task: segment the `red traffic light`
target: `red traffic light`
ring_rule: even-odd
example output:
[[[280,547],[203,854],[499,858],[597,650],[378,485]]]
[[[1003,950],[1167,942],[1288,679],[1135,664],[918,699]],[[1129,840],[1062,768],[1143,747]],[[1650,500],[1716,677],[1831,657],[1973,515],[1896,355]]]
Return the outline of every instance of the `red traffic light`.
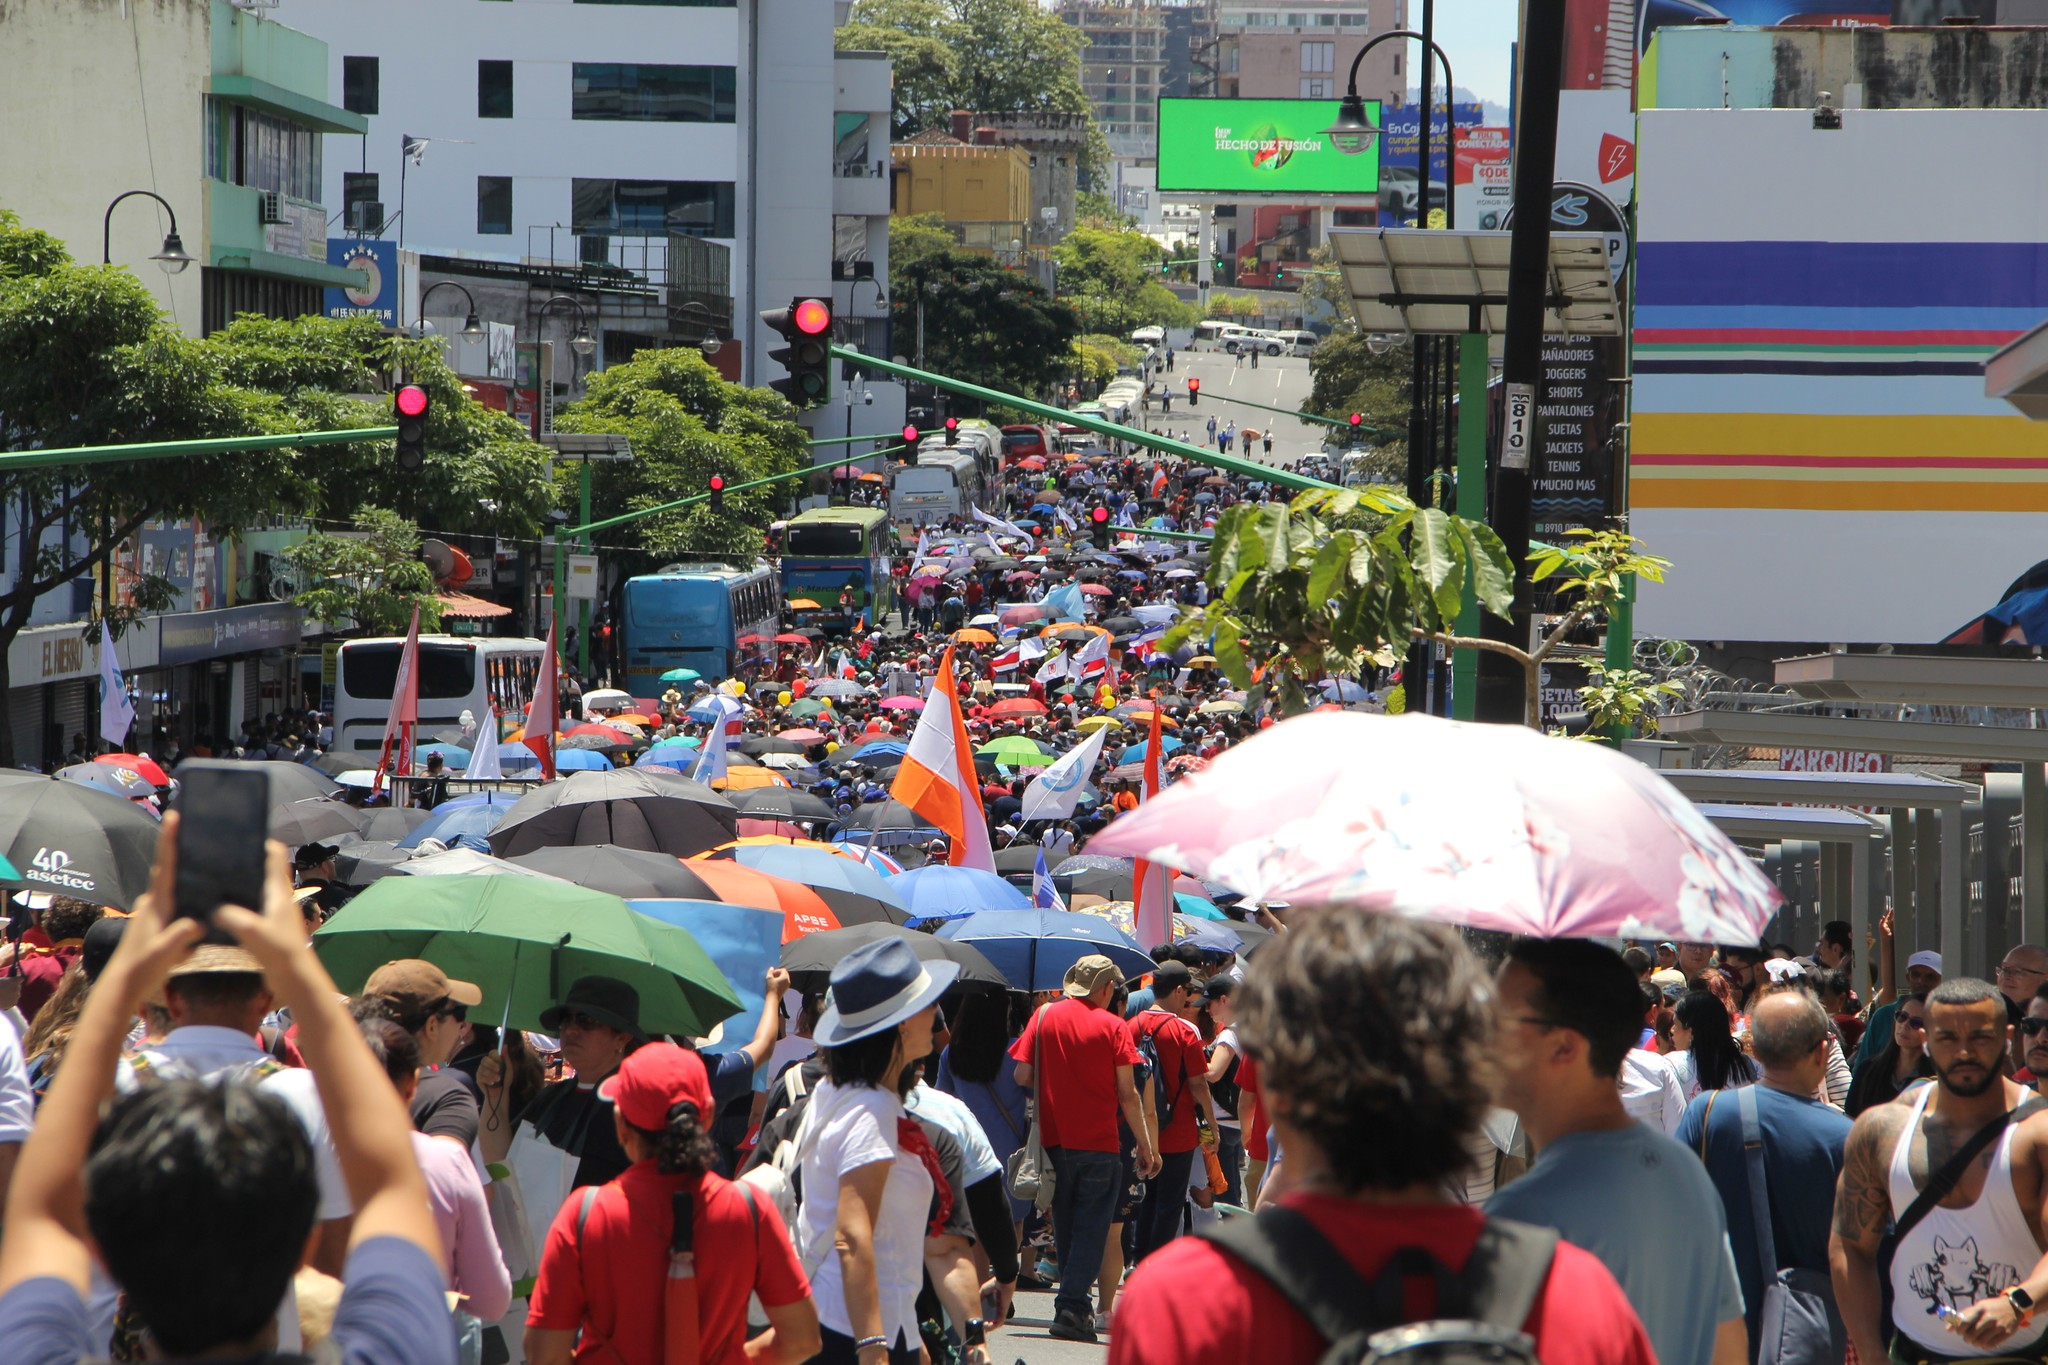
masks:
[[[920,438],[919,429],[914,425],[907,425],[902,428],[901,437],[903,445],[915,447]]]
[[[792,315],[797,330],[806,335],[816,336],[830,329],[832,318],[830,305],[818,299],[804,299],[795,306]]]
[[[957,431],[959,424],[959,419],[950,416],[945,419],[944,425],[947,431]]]
[[[1349,424],[1354,427],[1358,427],[1362,425],[1363,421],[1363,417],[1361,413],[1353,412],[1348,417]]]
[[[395,408],[400,415],[408,417],[418,417],[425,414],[429,405],[429,395],[425,389],[416,385],[403,385],[395,392]]]
[[[1200,379],[1193,377],[1189,377],[1187,381],[1187,386],[1190,393],[1197,393],[1200,389]]]
[[[1091,521],[1097,525],[1105,525],[1110,519],[1110,512],[1106,506],[1097,505],[1091,509],[1089,515]]]
[[[708,481],[708,489],[713,492],[721,492],[725,487],[725,481],[722,475],[713,474]]]

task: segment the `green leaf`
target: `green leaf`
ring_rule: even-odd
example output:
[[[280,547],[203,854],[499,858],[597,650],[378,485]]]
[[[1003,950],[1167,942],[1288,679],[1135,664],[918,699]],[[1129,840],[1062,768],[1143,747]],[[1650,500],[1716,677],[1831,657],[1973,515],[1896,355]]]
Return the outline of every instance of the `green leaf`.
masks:
[[[1461,552],[1462,544],[1452,526],[1450,516],[1439,508],[1424,508],[1417,511],[1411,530],[1411,552],[1416,573],[1429,590],[1441,620],[1455,620],[1462,602],[1463,569]]]
[[[1243,645],[1241,628],[1236,621],[1227,619],[1219,623],[1213,641],[1213,650],[1219,666],[1236,687],[1241,689],[1249,687],[1251,682],[1250,670]]]
[[[1308,576],[1307,599],[1319,609],[1334,597],[1348,576],[1352,557],[1351,537],[1346,533],[1330,538],[1316,554]]]
[[[1292,522],[1288,507],[1276,504],[1266,504],[1260,508],[1251,530],[1261,548],[1261,567],[1268,574],[1283,570],[1289,566]]]
[[[1513,577],[1512,564],[1498,535],[1483,524],[1460,518],[1454,523],[1465,546],[1475,598],[1481,606],[1497,615],[1506,615],[1513,605]]]

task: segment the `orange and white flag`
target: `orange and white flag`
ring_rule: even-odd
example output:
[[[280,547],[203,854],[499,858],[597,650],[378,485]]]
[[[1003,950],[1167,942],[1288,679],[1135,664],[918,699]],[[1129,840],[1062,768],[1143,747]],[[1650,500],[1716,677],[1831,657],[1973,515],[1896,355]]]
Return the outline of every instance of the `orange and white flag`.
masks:
[[[949,836],[949,864],[996,871],[978,781],[958,699],[953,664],[954,648],[949,644],[938,666],[937,676],[895,777],[891,794],[894,799],[911,808]]]
[[[1167,866],[1142,860],[1134,860],[1133,936],[1148,951],[1157,944],[1172,942],[1172,913],[1174,904],[1171,889],[1174,874]],[[1144,761],[1142,801],[1157,796],[1161,786],[1162,745],[1162,713],[1156,704],[1150,714],[1150,723]]]

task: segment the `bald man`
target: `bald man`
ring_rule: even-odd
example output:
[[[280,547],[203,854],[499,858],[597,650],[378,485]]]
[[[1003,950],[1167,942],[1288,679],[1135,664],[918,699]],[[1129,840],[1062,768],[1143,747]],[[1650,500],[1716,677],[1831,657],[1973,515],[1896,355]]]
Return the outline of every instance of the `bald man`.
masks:
[[[2007,952],[1996,970],[1995,982],[2007,1008],[2008,1023],[2015,1026],[2009,1049],[2013,1070],[2025,1067],[2024,1038],[2017,1025],[2025,1015],[2028,1003],[2038,988],[2048,981],[2048,950],[2039,945],[2023,944],[2016,945]]]

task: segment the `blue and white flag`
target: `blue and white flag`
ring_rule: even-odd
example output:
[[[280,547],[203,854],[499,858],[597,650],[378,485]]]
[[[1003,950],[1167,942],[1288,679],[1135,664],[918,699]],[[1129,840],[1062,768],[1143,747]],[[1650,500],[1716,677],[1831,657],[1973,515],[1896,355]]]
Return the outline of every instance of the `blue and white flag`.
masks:
[[[1067,907],[1058,893],[1052,876],[1048,869],[1043,848],[1041,845],[1037,850],[1033,875],[1032,900],[1035,908],[1047,910],[1065,911]]]
[[[1071,818],[1075,813],[1087,782],[1102,754],[1109,726],[1096,728],[1088,739],[1061,757],[1031,782],[1023,795],[1019,818],[1023,820],[1050,820]]]
[[[743,708],[739,701],[727,694],[720,693],[702,704],[703,708],[717,711],[717,718],[711,721],[697,762],[691,773],[692,780],[705,784],[727,776],[729,743],[728,724]]]
[[[1046,593],[1040,604],[1059,621],[1081,622],[1085,617],[1085,602],[1078,584],[1070,583]]]
[[[100,678],[101,686],[100,727],[102,738],[115,750],[122,750],[135,717],[135,708],[128,695],[115,652],[115,645],[107,623],[103,618],[100,648]]]

